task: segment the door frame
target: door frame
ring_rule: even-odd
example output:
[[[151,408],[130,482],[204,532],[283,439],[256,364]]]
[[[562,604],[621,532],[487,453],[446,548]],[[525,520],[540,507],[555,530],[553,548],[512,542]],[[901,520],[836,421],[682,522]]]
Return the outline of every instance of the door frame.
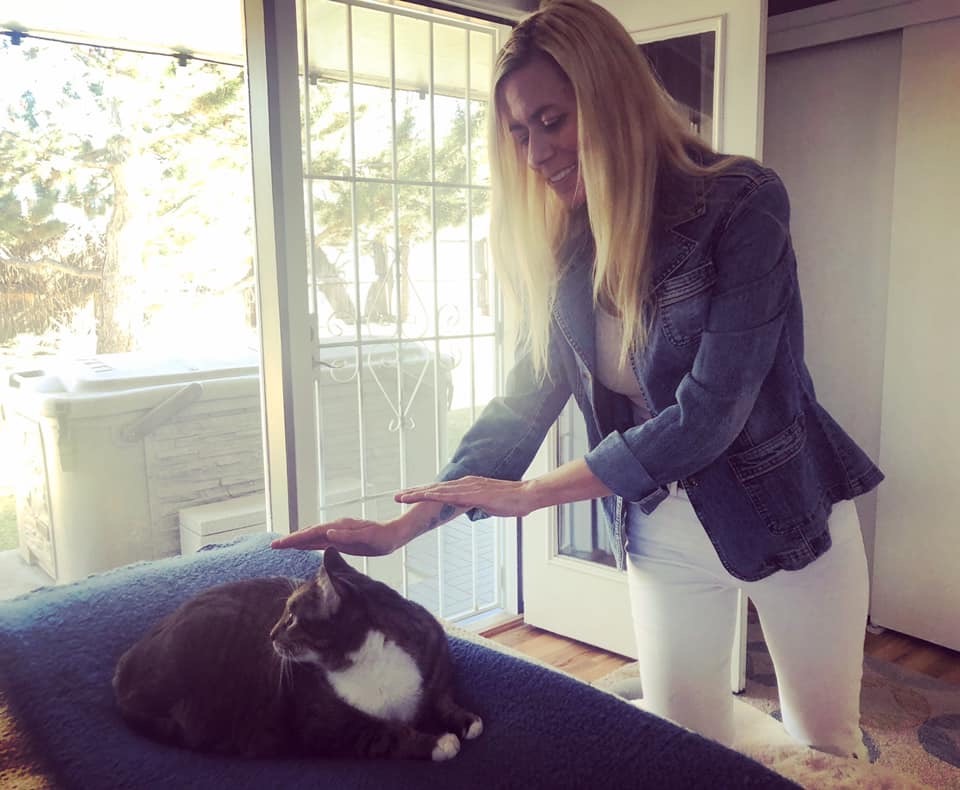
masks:
[[[306,519],[318,509],[316,486],[309,483],[318,479],[316,454],[306,435],[298,442],[295,426],[312,424],[313,345],[308,317],[307,288],[289,274],[307,271],[299,83],[299,43],[296,0],[243,0],[244,30],[248,81],[256,243],[256,291],[261,350],[261,389],[268,529],[282,535],[310,525]]]

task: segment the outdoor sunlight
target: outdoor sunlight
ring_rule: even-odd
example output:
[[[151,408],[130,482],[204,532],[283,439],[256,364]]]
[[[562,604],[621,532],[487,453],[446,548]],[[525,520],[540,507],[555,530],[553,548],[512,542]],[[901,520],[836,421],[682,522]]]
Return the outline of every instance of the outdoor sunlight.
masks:
[[[13,549],[59,582],[120,564],[178,553],[195,538],[182,532],[196,506],[244,508],[245,529],[266,529],[253,183],[247,76],[242,64],[242,3],[218,3],[188,10],[166,5],[163,19],[131,14],[129,5],[101,3],[82,16],[68,3],[7,5],[0,40],[0,304],[0,460],[0,552]],[[339,513],[386,517],[398,508],[391,495],[401,486],[429,481],[500,385],[501,323],[487,245],[489,189],[486,144],[489,77],[498,34],[492,25],[402,4],[351,4],[309,0],[299,8],[303,44],[299,111],[303,128],[304,200],[307,256],[288,273],[303,280],[309,313],[290,317],[313,338],[313,424],[297,428],[305,443],[318,449],[318,519]],[[407,550],[401,586],[432,610],[459,617],[496,604],[495,522],[450,524]]]

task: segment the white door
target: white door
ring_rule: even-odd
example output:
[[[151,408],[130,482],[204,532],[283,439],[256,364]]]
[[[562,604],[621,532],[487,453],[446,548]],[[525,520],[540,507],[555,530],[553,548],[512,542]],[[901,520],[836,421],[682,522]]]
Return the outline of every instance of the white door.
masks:
[[[656,45],[647,53],[660,68],[667,89],[691,111],[691,123],[721,151],[760,157],[760,149],[767,3],[756,0],[676,0],[668,4],[635,2],[631,0],[605,0],[604,5],[617,15],[641,46]],[[625,574],[611,567],[611,555],[605,550],[606,532],[598,504],[578,503],[573,506],[540,510],[523,520],[523,581],[525,622],[627,656],[636,656],[629,613]],[[529,475],[535,475],[585,452],[580,416],[568,410],[541,451]],[[670,85],[673,73],[688,71],[690,62],[699,62],[701,75]],[[734,661],[733,688],[742,688],[743,647]]]
[[[386,520],[401,513],[392,496],[398,489],[432,480],[484,406],[499,390],[503,326],[487,251],[489,188],[485,130],[492,65],[504,27],[481,20],[362,0],[246,0],[250,66],[258,220],[258,240],[271,509],[274,530],[282,532],[347,516]],[[424,535],[391,556],[350,560],[438,615],[455,620],[498,609],[516,609],[503,567],[516,566],[516,541],[507,540],[507,525],[501,518],[472,523],[463,518]],[[257,168],[258,142],[266,142],[271,161]],[[273,217],[262,185],[273,179]],[[257,134],[264,112],[272,124]],[[252,37],[261,29],[262,47]]]

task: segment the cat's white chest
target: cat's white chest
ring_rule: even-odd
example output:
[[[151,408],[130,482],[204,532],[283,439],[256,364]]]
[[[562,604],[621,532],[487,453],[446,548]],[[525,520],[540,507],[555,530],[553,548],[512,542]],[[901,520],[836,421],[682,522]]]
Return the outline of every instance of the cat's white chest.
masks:
[[[419,670],[411,656],[396,644],[387,640],[382,632],[371,630],[364,643],[358,650],[348,656],[352,663],[348,668],[327,673],[328,680],[338,695],[352,706],[378,718],[405,722],[409,722],[416,713],[422,694],[422,678]]]

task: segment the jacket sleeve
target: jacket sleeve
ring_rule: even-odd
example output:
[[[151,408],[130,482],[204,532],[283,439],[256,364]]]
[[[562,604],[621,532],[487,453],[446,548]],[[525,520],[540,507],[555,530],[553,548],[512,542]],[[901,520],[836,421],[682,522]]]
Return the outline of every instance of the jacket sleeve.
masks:
[[[770,170],[765,172],[739,200],[721,229],[713,254],[717,275],[705,326],[691,371],[685,375],[677,389],[675,403],[641,425],[607,435],[585,458],[589,467],[611,490],[629,500],[643,502],[665,484],[689,476],[717,459],[742,431],[776,355],[787,313],[797,289],[795,262],[789,239],[789,201],[783,184]]]
[[[439,473],[438,479],[444,481],[471,475],[519,481],[532,461],[548,431],[562,410],[571,393],[570,388],[556,352],[556,332],[551,335],[548,372],[542,381],[536,376],[529,353],[522,353],[506,379],[505,395],[493,399],[465,435],[450,461]]]

